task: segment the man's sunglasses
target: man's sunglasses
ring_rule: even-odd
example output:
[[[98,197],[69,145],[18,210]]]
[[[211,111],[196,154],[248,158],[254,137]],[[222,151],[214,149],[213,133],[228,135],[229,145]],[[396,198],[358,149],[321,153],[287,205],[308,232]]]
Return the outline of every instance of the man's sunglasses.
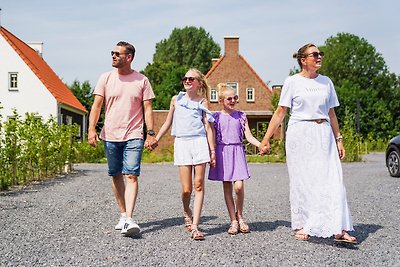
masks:
[[[129,54],[127,53],[123,53],[116,51],[111,51],[111,56],[115,56],[114,55],[117,57],[120,57],[121,54]]]

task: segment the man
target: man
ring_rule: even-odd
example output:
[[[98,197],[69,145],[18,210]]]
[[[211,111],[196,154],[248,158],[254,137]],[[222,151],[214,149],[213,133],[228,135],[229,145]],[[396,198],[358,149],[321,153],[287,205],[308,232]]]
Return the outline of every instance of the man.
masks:
[[[99,119],[102,106],[104,101],[105,121],[99,137],[103,140],[108,163],[108,173],[112,178],[112,188],[121,213],[120,220],[114,229],[121,230],[122,235],[131,236],[140,232],[140,227],[133,221],[132,217],[138,192],[138,177],[140,173],[140,163],[144,145],[150,149],[154,148],[157,144],[153,127],[153,113],[151,104],[154,94],[149,79],[131,68],[131,64],[135,55],[135,47],[127,42],[119,41],[111,53],[112,59],[112,65],[115,69],[101,75],[93,93],[94,99],[89,118],[88,143],[94,147],[99,139],[95,128]],[[143,118],[147,128],[147,138],[144,144],[143,123]]]

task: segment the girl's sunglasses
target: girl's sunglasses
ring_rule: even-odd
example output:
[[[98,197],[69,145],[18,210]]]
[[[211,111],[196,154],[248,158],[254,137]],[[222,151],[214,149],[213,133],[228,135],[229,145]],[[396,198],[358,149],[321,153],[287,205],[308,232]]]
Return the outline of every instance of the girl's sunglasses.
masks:
[[[197,78],[193,77],[184,77],[180,80],[182,80],[182,82],[184,82],[188,80],[190,82],[192,82]]]
[[[225,98],[227,101],[231,102],[232,100],[237,101],[238,99],[238,95],[234,95],[233,97],[229,97]]]

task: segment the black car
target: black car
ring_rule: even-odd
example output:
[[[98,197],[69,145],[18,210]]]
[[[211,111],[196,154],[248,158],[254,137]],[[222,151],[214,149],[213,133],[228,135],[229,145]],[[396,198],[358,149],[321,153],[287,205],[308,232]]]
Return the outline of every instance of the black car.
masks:
[[[400,160],[400,135],[391,139],[388,146],[386,150],[386,165],[388,169],[390,175],[394,177],[400,177],[400,168],[399,164]]]

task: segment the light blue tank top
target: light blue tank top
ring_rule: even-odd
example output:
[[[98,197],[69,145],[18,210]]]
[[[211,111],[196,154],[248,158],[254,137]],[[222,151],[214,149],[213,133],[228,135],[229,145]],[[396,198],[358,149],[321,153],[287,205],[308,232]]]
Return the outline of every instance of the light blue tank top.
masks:
[[[177,137],[189,137],[206,136],[205,128],[202,119],[204,111],[208,122],[215,122],[211,112],[202,105],[200,104],[205,100],[203,99],[199,102],[193,101],[186,97],[184,92],[180,92],[176,98],[175,104],[175,108],[173,116],[173,122],[172,126],[171,135]]]

